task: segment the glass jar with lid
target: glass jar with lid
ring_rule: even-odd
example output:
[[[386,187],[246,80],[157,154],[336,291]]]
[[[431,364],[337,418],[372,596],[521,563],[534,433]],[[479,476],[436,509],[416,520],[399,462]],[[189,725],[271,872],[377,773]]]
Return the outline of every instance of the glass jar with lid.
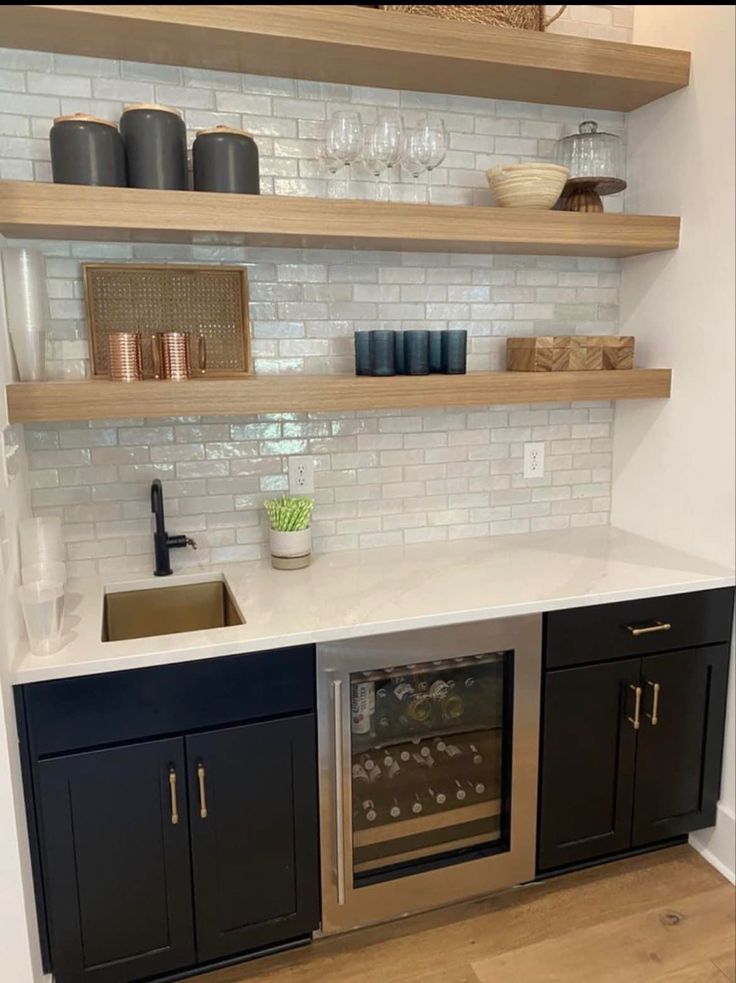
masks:
[[[567,136],[558,141],[555,154],[555,162],[568,168],[571,173],[561,199],[565,210],[603,212],[601,196],[620,192],[627,186],[624,177],[625,166],[622,142],[617,135],[600,131],[596,122],[588,120],[580,124],[578,133]]]

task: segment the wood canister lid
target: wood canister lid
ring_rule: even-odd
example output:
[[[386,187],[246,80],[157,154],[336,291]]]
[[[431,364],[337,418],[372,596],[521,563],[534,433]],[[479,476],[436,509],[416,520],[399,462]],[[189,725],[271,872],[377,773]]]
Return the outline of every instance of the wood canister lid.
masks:
[[[150,103],[137,103],[135,104],[129,104],[124,106],[124,113],[141,110],[150,110],[168,113],[176,116],[181,119],[183,115],[181,111],[173,107]]]
[[[254,139],[252,132],[224,125],[217,125],[217,126],[196,131],[196,136],[198,137],[210,134],[229,134]]]
[[[87,122],[105,125],[117,129],[117,125],[115,122],[83,113],[77,113],[75,114],[65,115],[54,118],[53,123],[56,124],[68,122]]]

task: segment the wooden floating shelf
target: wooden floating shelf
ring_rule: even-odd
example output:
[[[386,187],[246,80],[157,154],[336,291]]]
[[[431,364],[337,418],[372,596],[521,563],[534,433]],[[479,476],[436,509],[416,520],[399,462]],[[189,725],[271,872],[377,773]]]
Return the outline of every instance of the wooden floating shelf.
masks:
[[[6,5],[0,8],[0,34],[3,46],[304,79],[624,111],[632,110],[689,84],[690,54],[682,51],[528,31],[464,24],[340,5],[241,5],[219,6],[187,5]]]
[[[556,373],[482,372],[451,376],[368,378],[343,375],[264,375],[241,379],[174,382],[148,381],[124,384],[102,380],[18,383],[7,386],[9,416],[12,423],[65,421],[144,417],[148,418],[200,415],[247,415],[260,413],[391,409],[497,405],[519,403],[668,398],[671,390],[671,369],[638,369],[623,371],[563,372]]]
[[[509,253],[614,257],[624,257],[677,248],[681,221],[678,217],[579,213],[556,211],[410,204],[294,197],[238,195],[63,185],[37,182],[0,181],[0,233],[8,237],[77,240],[183,242],[207,244],[228,243],[263,246],[484,253]]]

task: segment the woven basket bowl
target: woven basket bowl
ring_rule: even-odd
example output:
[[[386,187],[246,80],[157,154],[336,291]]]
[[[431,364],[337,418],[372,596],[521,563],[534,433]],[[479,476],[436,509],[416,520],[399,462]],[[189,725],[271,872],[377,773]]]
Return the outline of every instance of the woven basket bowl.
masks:
[[[560,197],[569,174],[568,168],[558,165],[542,163],[500,165],[487,171],[487,180],[498,205],[502,207],[515,207],[537,209],[551,209]]]

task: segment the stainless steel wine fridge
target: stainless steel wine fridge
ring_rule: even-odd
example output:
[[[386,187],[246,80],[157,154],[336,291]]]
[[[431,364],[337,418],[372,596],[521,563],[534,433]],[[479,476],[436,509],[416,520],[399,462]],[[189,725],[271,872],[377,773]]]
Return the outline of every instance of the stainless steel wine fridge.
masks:
[[[322,933],[328,934],[487,893],[531,879],[535,871],[535,850],[541,644],[541,617],[535,615],[395,633],[317,646],[322,868]]]

